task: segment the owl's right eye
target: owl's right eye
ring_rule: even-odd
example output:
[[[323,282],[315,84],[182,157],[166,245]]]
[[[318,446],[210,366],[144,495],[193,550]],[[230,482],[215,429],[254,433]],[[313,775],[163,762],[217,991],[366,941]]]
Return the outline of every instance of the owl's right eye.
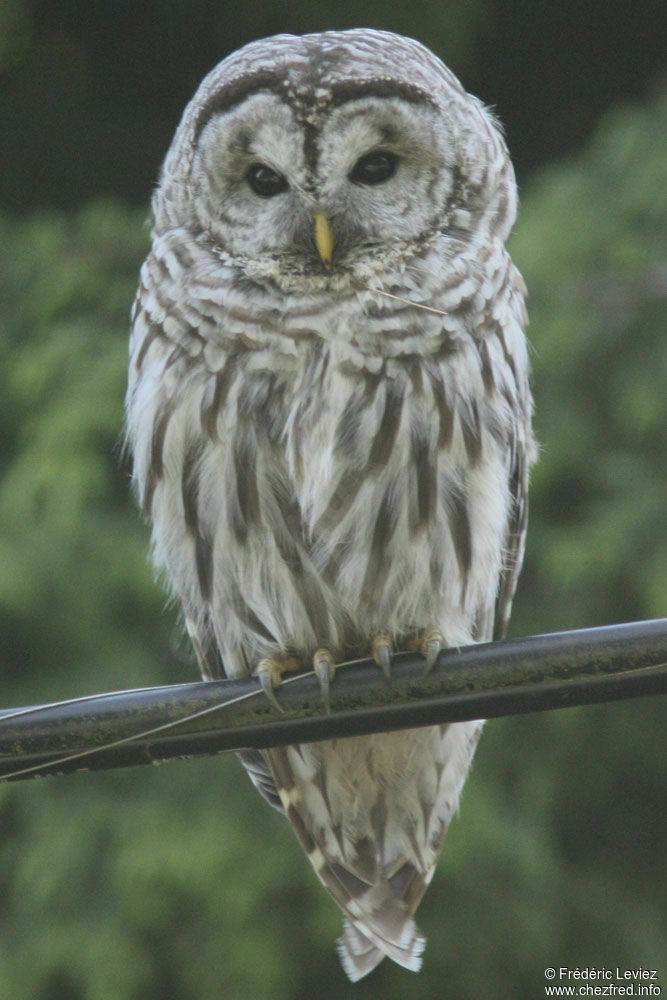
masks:
[[[268,198],[273,197],[287,190],[288,184],[285,177],[265,164],[259,162],[251,165],[246,173],[246,179],[252,191],[260,197]]]

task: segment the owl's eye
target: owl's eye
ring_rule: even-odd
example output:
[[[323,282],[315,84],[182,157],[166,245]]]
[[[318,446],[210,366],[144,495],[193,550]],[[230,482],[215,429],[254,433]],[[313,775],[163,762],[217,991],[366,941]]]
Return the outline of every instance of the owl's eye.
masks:
[[[285,177],[265,164],[261,163],[254,163],[249,168],[246,174],[246,179],[250,187],[254,193],[261,197],[268,198],[273,197],[287,190],[288,184]]]
[[[399,157],[387,151],[374,151],[363,156],[356,162],[349,175],[350,180],[357,184],[368,185],[378,185],[388,180],[395,175]]]

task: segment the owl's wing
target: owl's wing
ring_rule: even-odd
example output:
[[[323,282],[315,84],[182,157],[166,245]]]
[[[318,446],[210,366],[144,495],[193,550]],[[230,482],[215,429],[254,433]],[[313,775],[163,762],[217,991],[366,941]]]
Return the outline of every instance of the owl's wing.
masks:
[[[285,813],[273,775],[265,754],[261,751],[252,749],[238,751],[237,756],[243,765],[254,785],[267,802],[280,812]]]
[[[511,505],[505,543],[505,564],[500,580],[496,602],[492,633],[484,638],[502,639],[505,635],[511,612],[512,604],[524,557],[528,515],[528,480],[529,462],[528,447],[525,440],[515,437],[511,465],[510,483]]]
[[[275,808],[284,815],[284,811],[271,769],[264,753],[254,749],[245,749],[236,753],[254,785],[263,797]],[[190,620],[186,620],[186,627],[196,655],[202,676],[208,680],[223,678],[225,674],[219,653],[211,634],[211,630]]]
[[[185,621],[186,629],[194,651],[200,671],[204,680],[210,681],[226,677],[217,645],[213,638],[212,631],[205,622],[196,622],[186,616]]]

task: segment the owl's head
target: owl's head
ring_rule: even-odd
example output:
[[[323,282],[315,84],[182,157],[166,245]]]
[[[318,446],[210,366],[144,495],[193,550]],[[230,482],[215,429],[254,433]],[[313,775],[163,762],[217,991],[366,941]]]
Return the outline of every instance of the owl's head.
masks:
[[[250,44],[227,58],[206,77],[185,112],[167,157],[153,206],[156,233],[183,227],[252,277],[287,286],[306,280],[316,286],[377,272],[394,261],[422,254],[437,240],[450,241],[449,256],[483,232],[505,238],[514,220],[516,197],[513,173],[502,136],[492,116],[475,97],[469,96],[442,62],[416,41],[385,32],[359,29],[302,36],[280,35]]]

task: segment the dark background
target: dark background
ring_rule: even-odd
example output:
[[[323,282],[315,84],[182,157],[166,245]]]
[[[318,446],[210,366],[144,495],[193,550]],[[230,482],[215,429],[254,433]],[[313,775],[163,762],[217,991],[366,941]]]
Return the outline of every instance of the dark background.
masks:
[[[620,100],[642,98],[664,68],[667,53],[664,12],[654,0],[627,2],[504,0],[471,0],[465,3],[417,2],[402,5],[344,0],[334,5],[316,0],[235,3],[228,0],[157,0],[143,3],[102,0],[8,0],[4,49],[1,55],[0,126],[3,154],[0,164],[0,203],[17,212],[43,204],[69,206],[101,193],[119,195],[135,204],[145,203],[179,116],[204,74],[229,52],[255,38],[281,32],[300,32],[368,25],[413,34],[439,54],[462,79],[467,89],[495,107],[505,125],[513,157],[522,181],[537,165],[577,150],[586,139],[602,111]]]
[[[148,531],[134,507],[120,447],[130,308],[148,242],[148,200],[177,120],[202,76],[230,49],[267,33],[369,25],[412,34],[435,50],[503,120],[519,176],[522,205],[510,250],[527,283],[540,459],[533,474],[527,556],[509,630],[518,635],[664,616],[667,612],[667,391],[667,90],[664,71],[664,15],[655,2],[596,3],[530,0],[417,0],[405,6],[383,2],[157,2],[4,0],[0,19],[0,706],[37,704],[95,692],[193,680],[198,672],[148,562]],[[493,721],[485,728],[457,821],[449,829],[439,869],[417,915],[429,942],[418,977],[385,962],[369,979],[350,987],[334,954],[340,916],[313,876],[287,824],[261,801],[232,757],[0,786],[0,997],[12,1000],[386,1000],[535,1000],[544,996],[545,968],[653,969],[667,991],[665,699],[653,698]]]

